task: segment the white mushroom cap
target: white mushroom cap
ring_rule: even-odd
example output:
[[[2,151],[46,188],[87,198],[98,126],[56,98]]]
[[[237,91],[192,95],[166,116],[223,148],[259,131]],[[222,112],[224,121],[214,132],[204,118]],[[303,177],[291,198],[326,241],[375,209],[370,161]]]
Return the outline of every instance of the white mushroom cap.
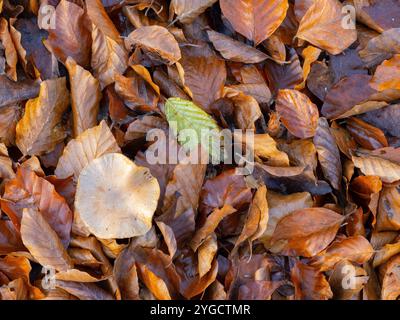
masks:
[[[152,176],[147,168],[138,166],[128,158],[118,153],[109,153],[90,162],[81,172],[78,181],[75,202],[75,210],[89,230],[98,238],[107,239],[118,238],[116,239],[128,238],[142,235],[151,229],[153,215],[156,209],[160,193],[160,188],[157,179]]]

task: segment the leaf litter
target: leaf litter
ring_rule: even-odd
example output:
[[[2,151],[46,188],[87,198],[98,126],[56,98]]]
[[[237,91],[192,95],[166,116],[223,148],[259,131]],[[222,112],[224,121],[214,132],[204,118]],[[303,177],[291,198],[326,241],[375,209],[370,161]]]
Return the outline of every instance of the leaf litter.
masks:
[[[254,300],[399,300],[400,292],[400,134],[397,122],[400,117],[400,3],[393,0],[348,1],[332,0],[133,0],[124,1],[82,0],[21,1],[1,0],[0,9],[0,300],[36,299],[127,300],[167,299]],[[352,274],[353,286],[344,286],[348,270]],[[192,153],[207,161],[191,162]],[[187,134],[188,130],[202,139],[193,140]],[[43,270],[54,270],[52,281]],[[253,157],[236,152],[239,146]]]

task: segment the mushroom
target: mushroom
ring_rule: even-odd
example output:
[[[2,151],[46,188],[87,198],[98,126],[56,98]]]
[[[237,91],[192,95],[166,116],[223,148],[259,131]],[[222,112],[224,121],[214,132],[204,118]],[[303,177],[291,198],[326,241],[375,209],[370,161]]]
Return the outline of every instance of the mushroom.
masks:
[[[77,186],[75,202],[75,210],[90,232],[100,239],[116,239],[129,238],[142,235],[151,229],[153,215],[157,207],[160,192],[160,188],[157,179],[152,176],[147,168],[138,166],[128,158],[118,153],[109,153],[90,162],[80,173]]]

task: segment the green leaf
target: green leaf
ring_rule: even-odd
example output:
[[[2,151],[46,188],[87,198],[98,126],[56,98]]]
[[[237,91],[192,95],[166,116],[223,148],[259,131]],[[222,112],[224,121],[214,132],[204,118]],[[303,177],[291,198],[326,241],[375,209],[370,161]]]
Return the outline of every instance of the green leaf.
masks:
[[[214,119],[191,101],[178,98],[170,98],[166,101],[165,108],[165,113],[170,127],[181,144],[186,149],[192,150],[200,144],[203,146],[213,159],[219,159],[220,155],[220,129]]]

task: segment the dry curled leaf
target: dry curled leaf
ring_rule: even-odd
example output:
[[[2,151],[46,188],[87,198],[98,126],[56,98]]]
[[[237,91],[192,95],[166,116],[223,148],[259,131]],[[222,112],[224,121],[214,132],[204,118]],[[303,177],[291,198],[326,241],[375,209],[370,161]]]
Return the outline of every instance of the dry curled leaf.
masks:
[[[260,51],[255,48],[248,46],[225,35],[214,31],[209,30],[207,33],[210,40],[217,51],[226,59],[237,62],[248,63],[259,63],[267,59],[269,56]]]
[[[24,115],[18,123],[16,127],[16,143],[18,147],[24,155],[39,155],[53,150],[57,144],[65,138],[66,134],[61,122],[62,117],[68,106],[69,102],[69,93],[66,87],[66,78],[59,78],[45,81],[41,83],[39,95],[37,98],[29,100],[26,105]]]
[[[277,225],[271,240],[272,247],[272,251],[287,255],[298,255],[307,257],[311,257],[317,254],[327,247],[334,238],[336,233],[344,219],[344,217],[331,210],[323,208],[309,208],[295,211],[289,215],[280,220]]]
[[[99,81],[95,78],[87,71],[78,65],[76,63],[73,59],[68,57],[66,61],[66,66],[70,76],[71,94],[71,99],[73,118],[73,129],[74,137],[76,137],[87,129],[91,128],[97,124],[97,117],[101,96]]]
[[[313,140],[318,154],[318,158],[325,176],[336,190],[339,190],[340,188],[342,176],[342,167],[341,163],[339,150],[336,144],[335,139],[331,133],[328,123],[326,119],[321,117],[318,121],[318,126]]]
[[[212,6],[218,0],[192,0],[188,1],[184,0],[172,0],[170,7],[177,16],[175,19],[180,21],[182,23],[187,24],[192,22],[208,8]]]
[[[299,261],[294,265],[291,271],[291,277],[294,284],[295,290],[295,298],[299,300],[325,300],[330,299],[333,295],[329,284],[323,273],[317,269],[311,266],[309,266]]]
[[[65,246],[69,244],[72,220],[72,213],[65,199],[56,191],[54,186],[44,178],[40,177],[34,172],[28,168],[20,166],[17,171],[16,177],[5,184],[5,189],[1,203],[2,210],[9,216],[15,227],[19,230],[22,216],[23,209],[27,208],[38,209],[46,221],[54,230]]]
[[[297,137],[302,138],[309,138],[314,136],[317,128],[319,112],[316,106],[307,96],[296,90],[284,89],[286,90],[280,90],[278,95],[276,108],[281,117],[281,121],[290,132]]]
[[[357,33],[355,27],[351,25],[347,26],[344,24],[347,22],[343,14],[342,5],[338,0],[316,0],[306,12],[300,22],[299,28],[296,36],[311,43],[312,44],[335,55],[340,53],[350,46],[357,38]],[[350,23],[355,23],[354,21],[350,21]]]
[[[232,25],[235,30],[250,40],[254,41],[255,45],[259,44],[271,35],[279,26],[285,18],[288,7],[288,0],[282,0],[275,1],[267,0],[239,0],[235,1],[229,0],[221,0],[220,4],[222,12]]]
[[[166,28],[159,26],[153,25],[155,26],[144,26],[133,31],[125,40],[125,45],[128,50],[131,50],[133,45],[139,46],[141,48],[150,52],[155,53],[159,55],[161,59],[165,60],[169,64],[173,64],[181,59],[181,54],[179,46],[177,42],[173,36]]]
[[[36,260],[43,266],[50,266],[59,271],[66,271],[72,268],[73,264],[71,260],[56,233],[51,227],[39,211],[34,209],[24,209],[23,211],[21,225],[21,237],[24,244]]]
[[[58,178],[66,178],[73,175],[75,180],[77,180],[82,169],[93,160],[107,153],[119,152],[120,150],[111,131],[109,129],[104,120],[98,126],[89,129],[84,132],[75,139],[70,141],[65,148],[63,154],[60,158],[56,168],[55,173]]]
[[[68,56],[74,59],[80,66],[85,67],[90,65],[91,42],[90,25],[83,8],[76,4],[66,0],[61,0],[57,6],[54,14],[55,28],[50,28],[49,32],[49,36],[45,43],[50,50],[60,61],[65,62]]]

